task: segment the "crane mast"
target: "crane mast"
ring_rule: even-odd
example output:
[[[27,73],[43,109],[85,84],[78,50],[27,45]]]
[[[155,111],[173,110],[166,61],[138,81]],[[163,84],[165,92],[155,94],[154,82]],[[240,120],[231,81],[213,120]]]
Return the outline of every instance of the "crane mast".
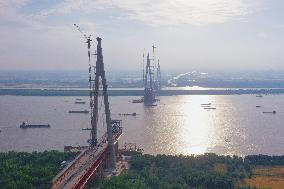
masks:
[[[156,73],[157,78],[156,82],[157,82],[156,86],[157,84],[157,90],[161,90],[162,86],[161,88],[161,81],[162,83],[161,79],[162,81],[161,74],[159,59],[158,58],[157,71],[157,75]]]

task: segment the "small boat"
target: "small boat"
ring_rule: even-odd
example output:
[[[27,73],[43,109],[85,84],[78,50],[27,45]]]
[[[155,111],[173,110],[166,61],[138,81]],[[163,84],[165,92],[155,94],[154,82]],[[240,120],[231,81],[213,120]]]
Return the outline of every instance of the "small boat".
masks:
[[[211,105],[203,105],[202,107],[204,108],[209,107],[211,107]]]
[[[91,128],[82,128],[82,130],[94,130]]]
[[[256,97],[260,97],[260,98],[264,96],[260,95],[256,95]]]
[[[263,107],[261,106],[258,105],[258,106],[255,107],[258,108]]]
[[[81,101],[83,99],[79,98],[76,98],[76,101]]]
[[[87,110],[70,110],[69,113],[81,113],[88,114],[90,112]]]
[[[47,128],[51,126],[48,124],[37,124],[31,125],[33,124],[27,124],[27,122],[23,122],[20,126],[20,128]]]
[[[262,112],[267,114],[269,113],[272,114],[276,114],[276,111],[275,110],[271,112]]]
[[[217,108],[212,107],[205,107],[204,109],[210,110],[211,108],[212,110]]]
[[[143,103],[144,101],[143,97],[142,99],[138,99],[132,100],[132,103]]]
[[[75,104],[86,104],[86,102],[82,101],[76,101]]]
[[[136,116],[138,114],[135,112],[133,113],[119,113],[120,116]]]
[[[206,104],[201,104],[201,106],[210,106],[212,104],[210,103],[204,103]]]

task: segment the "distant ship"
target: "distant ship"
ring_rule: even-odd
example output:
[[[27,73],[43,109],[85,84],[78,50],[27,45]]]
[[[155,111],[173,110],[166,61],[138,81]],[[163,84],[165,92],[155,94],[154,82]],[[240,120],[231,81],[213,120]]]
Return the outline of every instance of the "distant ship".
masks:
[[[276,111],[275,110],[271,112],[262,112],[265,113],[276,114]]]
[[[211,106],[211,103],[203,103],[205,104],[201,104],[201,106]]]
[[[27,122],[23,122],[20,126],[20,128],[47,128],[51,126],[48,124],[37,124],[31,125],[33,124],[27,124]]]
[[[144,98],[140,98],[142,99],[136,99],[132,100],[132,103],[143,103],[144,102]]]
[[[86,104],[86,102],[82,101],[76,101],[75,104]]]
[[[119,113],[120,116],[136,116],[138,114],[135,112],[133,113]]]
[[[69,113],[81,113],[88,114],[90,112],[87,110],[70,110]]]
[[[208,110],[212,109],[212,110],[217,108],[212,107],[205,107],[203,108]]]

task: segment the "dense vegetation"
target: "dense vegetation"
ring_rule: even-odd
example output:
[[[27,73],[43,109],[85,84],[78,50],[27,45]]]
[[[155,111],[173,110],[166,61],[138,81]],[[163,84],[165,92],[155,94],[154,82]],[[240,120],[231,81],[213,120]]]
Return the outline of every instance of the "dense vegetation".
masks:
[[[208,153],[203,155],[193,156],[181,156],[159,155],[155,156],[149,155],[142,155],[134,156],[131,162],[131,167],[129,171],[121,174],[120,176],[114,177],[109,180],[102,180],[96,183],[96,187],[103,189],[181,189],[247,189],[250,187],[244,188],[236,186],[238,181],[250,177],[252,173],[252,167],[260,165],[265,166],[284,165],[284,156],[251,155],[244,158],[233,156],[220,156]],[[0,153],[0,189],[45,189],[50,188],[52,178],[58,173],[61,161],[70,160],[75,157],[76,153],[65,153],[56,151],[35,152],[31,153],[19,152]]]
[[[134,157],[131,163],[131,169],[126,173],[108,180],[103,181],[99,184],[99,188],[106,189],[117,189],[121,188],[128,189],[132,189],[136,188],[143,189],[186,189],[190,188],[211,189],[227,189],[240,188],[236,186],[236,182],[250,176],[252,172],[250,165],[244,162],[242,158],[235,156],[232,157],[228,156],[218,156],[214,154],[204,154],[206,155],[194,156],[172,156],[160,155],[156,156],[146,155],[141,155]]]
[[[284,156],[276,156],[260,155],[248,155],[250,156],[246,156],[244,160],[249,164],[252,165],[271,166],[273,166],[284,165]]]
[[[44,152],[35,152],[31,153],[21,152],[16,152],[0,153],[0,189],[45,189],[50,188],[52,178],[58,173],[61,161],[68,160],[75,158],[76,153],[65,153],[56,151],[52,151],[48,152],[46,151]]]

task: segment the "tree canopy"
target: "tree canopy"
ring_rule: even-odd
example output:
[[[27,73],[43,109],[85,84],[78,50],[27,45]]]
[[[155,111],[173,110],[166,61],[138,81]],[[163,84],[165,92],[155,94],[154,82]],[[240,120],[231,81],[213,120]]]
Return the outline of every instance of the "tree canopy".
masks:
[[[76,153],[66,153],[55,151],[35,152],[31,153],[23,152],[16,152],[0,153],[0,189],[45,189],[50,188],[52,178],[59,172],[59,168],[62,161],[71,159],[75,157]]]

